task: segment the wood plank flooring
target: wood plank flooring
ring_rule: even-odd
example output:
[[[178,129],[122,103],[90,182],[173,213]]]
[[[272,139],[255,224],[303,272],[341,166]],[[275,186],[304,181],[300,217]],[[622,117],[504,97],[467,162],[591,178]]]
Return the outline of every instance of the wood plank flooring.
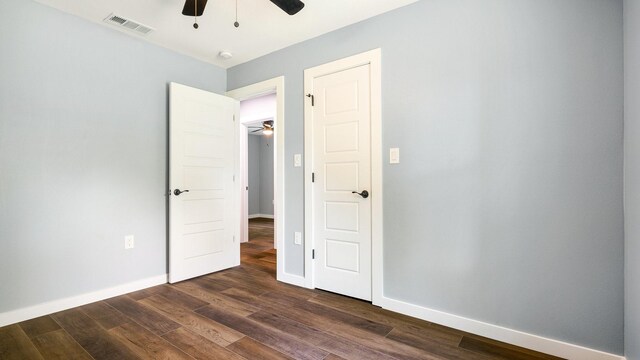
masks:
[[[358,359],[458,359],[482,360],[503,359],[529,360],[558,358],[462,332],[374,307],[369,303],[318,290],[304,289],[277,282],[275,278],[276,252],[273,248],[273,220],[252,218],[249,229],[250,242],[242,244],[242,266],[176,284],[159,286],[0,328],[0,359],[259,359],[300,359],[323,360]]]

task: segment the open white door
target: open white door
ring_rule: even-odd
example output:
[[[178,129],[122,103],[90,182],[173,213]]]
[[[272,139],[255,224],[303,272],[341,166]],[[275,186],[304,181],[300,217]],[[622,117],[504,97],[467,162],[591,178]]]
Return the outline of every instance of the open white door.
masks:
[[[169,236],[169,282],[173,283],[232,267],[240,264],[238,193],[235,177],[238,162],[235,128],[235,116],[238,112],[239,102],[231,98],[178,84],[170,83],[170,140],[169,169],[170,173]]]

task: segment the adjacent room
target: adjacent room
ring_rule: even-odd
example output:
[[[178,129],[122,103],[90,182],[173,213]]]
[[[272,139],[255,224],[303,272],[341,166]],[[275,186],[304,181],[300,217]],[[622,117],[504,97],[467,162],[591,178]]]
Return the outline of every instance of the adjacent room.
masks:
[[[0,359],[531,359],[640,360],[640,101],[640,0],[117,0],[26,0],[0,3],[0,109]]]

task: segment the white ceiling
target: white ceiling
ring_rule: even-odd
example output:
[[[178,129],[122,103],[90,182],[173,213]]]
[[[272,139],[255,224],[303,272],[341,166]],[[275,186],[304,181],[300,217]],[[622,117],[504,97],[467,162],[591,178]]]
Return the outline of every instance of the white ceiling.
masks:
[[[418,0],[303,0],[306,6],[297,15],[289,16],[268,0],[238,0],[238,7],[240,27],[234,28],[236,0],[209,0],[203,16],[198,18],[199,29],[195,30],[192,26],[194,18],[181,15],[185,0],[36,0],[36,1],[114,29],[213,64],[226,68],[245,62],[297,43],[411,3]],[[154,28],[156,30],[145,37],[102,22],[112,13]],[[223,60],[217,56],[221,50],[231,51],[233,59]]]

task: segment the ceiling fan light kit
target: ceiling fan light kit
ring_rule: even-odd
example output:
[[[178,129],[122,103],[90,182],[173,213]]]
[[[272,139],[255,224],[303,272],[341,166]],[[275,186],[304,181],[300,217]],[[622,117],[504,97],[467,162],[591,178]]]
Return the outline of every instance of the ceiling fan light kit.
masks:
[[[191,16],[195,18],[193,28],[198,29],[197,17],[203,15],[208,0],[186,0],[182,12],[183,15],[187,16]],[[305,4],[299,0],[270,0],[271,2],[290,15],[294,15],[304,8]],[[237,29],[240,25],[237,19],[238,11],[238,5],[236,0],[236,18],[234,24]]]
[[[256,130],[250,132],[254,133],[262,131],[262,134],[268,136],[273,134],[274,132],[274,121],[272,120],[262,121],[262,126],[260,127],[249,127],[249,129],[256,129]]]

